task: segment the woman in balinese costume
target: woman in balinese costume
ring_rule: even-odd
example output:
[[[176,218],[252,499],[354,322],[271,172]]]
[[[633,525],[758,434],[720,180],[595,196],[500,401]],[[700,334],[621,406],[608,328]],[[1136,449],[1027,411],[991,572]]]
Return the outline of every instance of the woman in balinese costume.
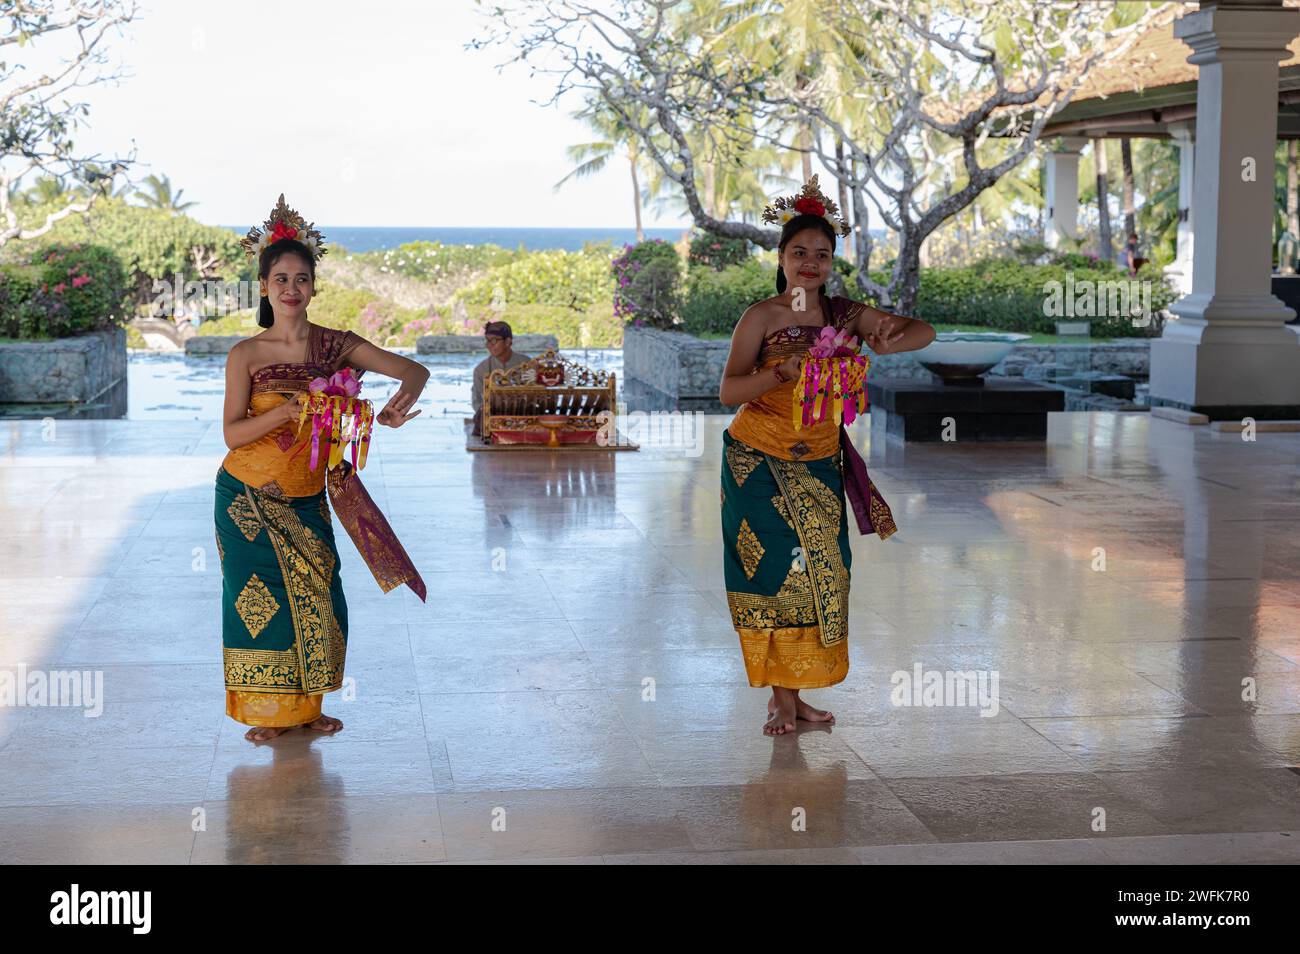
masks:
[[[877,354],[916,350],[932,341],[936,332],[929,324],[826,293],[838,233],[849,233],[832,202],[820,193],[815,175],[796,197],[779,199],[764,212],[764,220],[781,224],[776,295],[748,307],[735,328],[719,395],[723,404],[742,406],[724,433],[721,500],[725,576],[729,607],[751,686],[772,688],[764,732],[774,736],[795,730],[796,720],[832,724],[835,717],[800,698],[800,690],[829,687],[842,681],[848,673],[848,599],[851,563],[846,490],[862,533],[876,532],[883,540],[897,530],[892,516],[839,422],[830,415],[818,423],[795,428],[792,410],[802,360],[827,325],[856,337]]]
[[[423,581],[346,460],[331,460],[328,431],[312,445],[311,425],[300,427],[300,417],[309,389],[321,390],[323,378],[347,384],[368,370],[401,380],[401,386],[374,420],[398,428],[421,412],[412,410],[430,374],[421,364],[372,345],[354,333],[331,330],[309,322],[307,308],[315,292],[315,265],[324,250],[320,234],[284,203],[283,194],[263,230],[253,229],[241,243],[256,262],[261,295],[258,323],[267,330],[235,345],[227,360],[223,432],[229,451],[216,480],[215,521],[223,578],[223,646],[227,715],[251,727],[245,738],[263,742],[297,726],[331,734],[342,728],[341,720],[321,714],[322,694],[341,688],[349,624],[326,490],[333,508],[385,592],[405,583],[424,599]]]

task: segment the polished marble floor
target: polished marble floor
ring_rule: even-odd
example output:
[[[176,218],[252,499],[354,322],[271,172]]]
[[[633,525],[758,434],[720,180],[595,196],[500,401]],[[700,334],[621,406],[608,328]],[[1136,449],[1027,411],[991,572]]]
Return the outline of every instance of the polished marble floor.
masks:
[[[103,714],[89,718],[78,707],[0,706],[0,862],[441,862],[446,861],[971,863],[1298,862],[1300,851],[1300,434],[1260,434],[1256,441],[1134,414],[1053,414],[1047,444],[897,446],[857,424],[852,430],[901,527],[889,541],[854,535],[850,674],[845,684],[810,696],[837,713],[838,725],[773,740],[760,734],[766,693],[747,686],[726,608],[719,537],[718,476],[724,417],[704,417],[699,447],[651,446],[621,455],[466,454],[459,426],[433,417],[378,436],[365,479],[426,578],[427,606],[404,590],[383,596],[340,531],[351,624],[349,667],[355,698],[326,700],[347,728],[331,739],[295,732],[255,747],[224,714],[220,667],[219,571],[212,530],[212,480],[224,450],[219,425],[184,421],[8,421],[0,425],[1,667],[103,673]],[[890,701],[896,672],[996,672],[997,710],[967,705],[900,707]]]

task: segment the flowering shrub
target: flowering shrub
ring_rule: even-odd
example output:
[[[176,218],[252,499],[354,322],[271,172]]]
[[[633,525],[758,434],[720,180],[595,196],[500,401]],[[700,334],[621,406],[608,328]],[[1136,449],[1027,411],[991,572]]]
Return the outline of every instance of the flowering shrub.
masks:
[[[127,320],[129,287],[125,270],[115,254],[102,246],[75,244],[57,244],[39,248],[24,265],[9,265],[0,271],[0,328],[7,338],[60,338],[119,325]]]
[[[610,265],[614,279],[614,314],[625,322],[639,327],[645,325],[669,329],[676,322],[680,304],[680,261],[676,248],[661,239],[654,239],[634,245],[627,245],[623,254],[615,258]]]
[[[47,315],[55,315],[58,322],[66,321],[66,303],[60,297],[42,291],[38,269],[28,266],[6,265],[0,267],[0,337],[23,339],[48,337],[44,331]]]
[[[440,319],[435,313],[423,318],[419,318],[406,322],[398,333],[398,337],[402,345],[408,347],[414,346],[419,337],[444,333],[440,330],[436,330]]]
[[[372,300],[366,304],[357,318],[357,332],[369,341],[383,342],[392,334],[396,333],[402,324],[401,317],[390,302]]]

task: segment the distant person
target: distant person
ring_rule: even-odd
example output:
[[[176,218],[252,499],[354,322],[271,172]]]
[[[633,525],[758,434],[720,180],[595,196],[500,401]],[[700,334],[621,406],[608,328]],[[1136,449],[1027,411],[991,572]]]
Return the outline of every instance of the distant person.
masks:
[[[485,347],[490,355],[476,366],[473,373],[472,403],[474,414],[473,435],[482,435],[482,410],[484,386],[487,375],[493,371],[515,367],[529,360],[529,356],[512,350],[513,335],[511,327],[506,321],[491,321],[484,327]]]
[[[1130,233],[1123,251],[1123,262],[1130,275],[1136,275],[1139,270],[1148,260],[1140,256],[1138,246],[1138,236],[1134,233]]]

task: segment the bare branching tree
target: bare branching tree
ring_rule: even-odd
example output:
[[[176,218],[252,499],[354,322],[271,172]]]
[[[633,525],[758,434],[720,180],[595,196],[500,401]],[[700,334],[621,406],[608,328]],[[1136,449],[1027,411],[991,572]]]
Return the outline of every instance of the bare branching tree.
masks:
[[[869,221],[877,220],[892,232],[898,250],[888,281],[880,284],[859,268],[858,289],[907,314],[916,306],[922,245],[927,237],[1031,155],[1046,123],[1067,104],[1093,67],[1125,56],[1142,33],[1175,14],[1181,5],[1101,4],[1079,0],[846,0],[817,6],[821,23],[792,30],[790,48],[783,51],[764,33],[761,57],[743,40],[757,31],[737,27],[794,5],[773,0],[509,0],[491,9],[489,33],[472,48],[504,47],[512,52],[501,65],[520,64],[556,80],[551,104],[570,93],[601,102],[641,138],[646,157],[677,187],[697,227],[773,249],[777,231],[725,218],[701,198],[699,142],[725,140],[737,158],[763,143],[815,155],[848,196],[855,217],[858,262],[870,261]],[[938,176],[944,163],[958,167],[959,175]]]
[[[76,99],[80,89],[121,80],[121,70],[107,69],[107,38],[117,33],[138,14],[134,0],[0,0],[0,247],[13,239],[30,239],[46,233],[57,221],[89,209],[96,196],[111,192],[114,178],[125,171],[132,159],[79,152],[72,137],[90,112],[87,104]],[[68,187],[42,221],[24,229],[12,204],[20,184],[29,176],[51,178]],[[48,71],[33,70],[32,63],[48,66]]]

